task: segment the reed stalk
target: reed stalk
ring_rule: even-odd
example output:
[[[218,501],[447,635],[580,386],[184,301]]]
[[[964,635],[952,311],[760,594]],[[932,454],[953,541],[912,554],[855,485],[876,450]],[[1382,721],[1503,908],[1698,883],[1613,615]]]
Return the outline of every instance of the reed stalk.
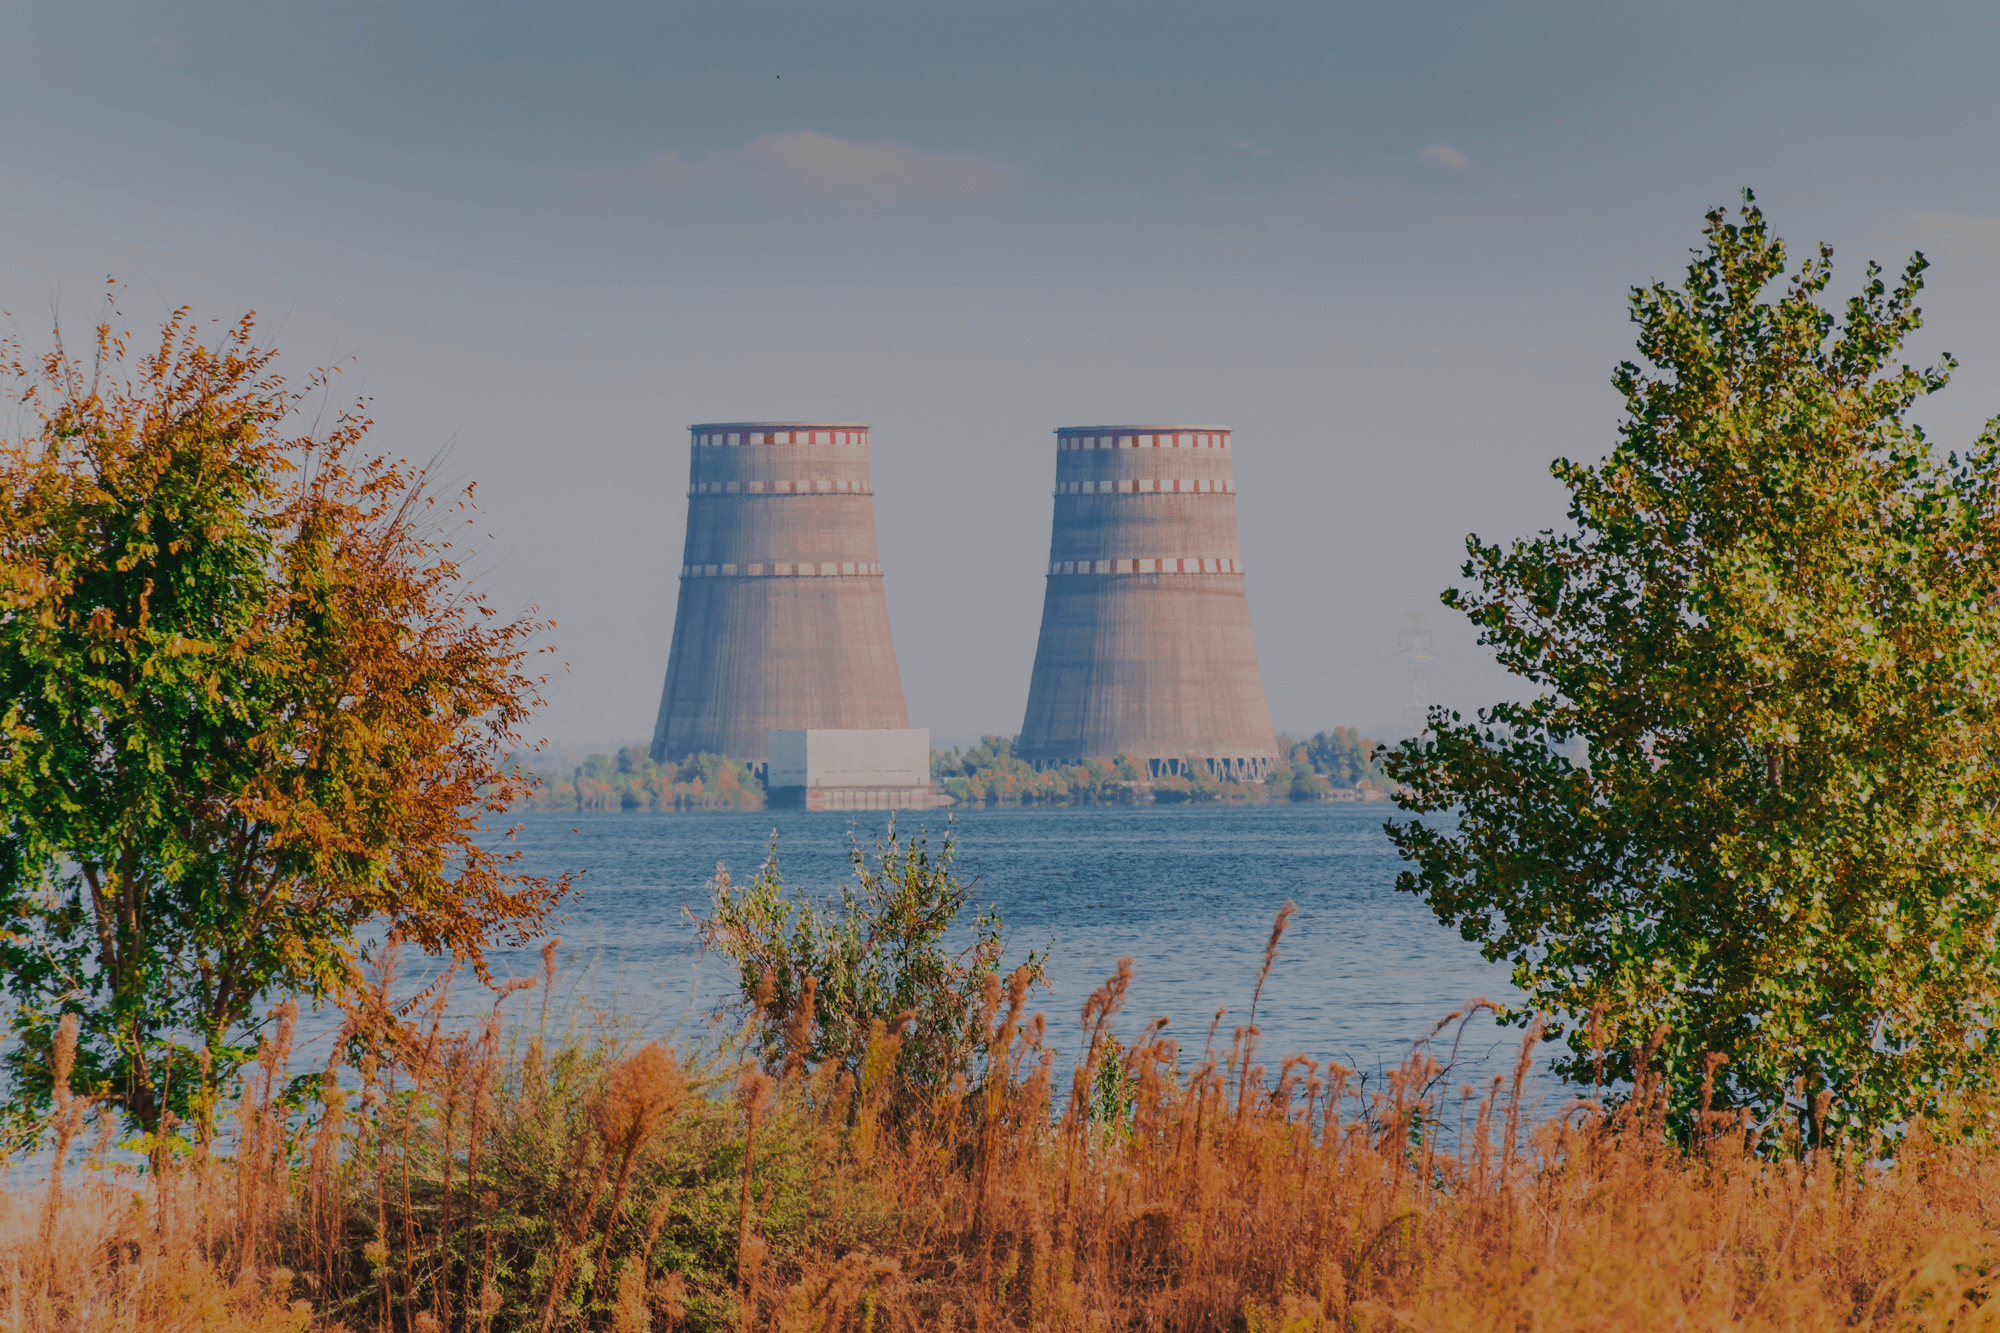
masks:
[[[977,996],[977,1061],[954,1086],[913,1097],[897,1071],[909,1016],[875,1024],[856,1075],[801,1059],[814,1034],[799,1010],[768,1070],[742,1044],[697,1052],[623,1038],[608,1022],[560,1039],[547,1026],[552,952],[531,1039],[503,1049],[501,1013],[513,985],[465,1032],[448,1031],[434,996],[407,1032],[394,1020],[393,957],[353,998],[342,1037],[361,1049],[358,1100],[322,1072],[317,1127],[298,1136],[281,1092],[288,1032],[280,1015],[237,1107],[238,1139],[156,1171],[136,1199],[112,1153],[65,1165],[89,1110],[60,1073],[50,1181],[38,1195],[0,1197],[0,1320],[11,1333],[159,1333],[190,1326],[226,1333],[430,1333],[751,1330],[1245,1330],[1249,1333],[1690,1327],[1742,1330],[1974,1328],[2000,1303],[1990,1200],[2000,1196],[2000,1154],[1980,1105],[1955,1124],[1914,1125],[1892,1155],[1878,1144],[1838,1157],[1810,1124],[1773,1136],[1708,1096],[1687,1144],[1668,1135],[1657,1075],[1555,1107],[1537,1106],[1532,1026],[1508,1072],[1478,1089],[1454,1065],[1486,1003],[1469,1000],[1379,1080],[1296,1052],[1260,1066],[1253,1020],[1185,1066],[1163,1020],[1117,1028],[1132,972],[1126,963],[1085,1001],[1078,1050],[1059,1062],[1021,973],[987,982]],[[1052,1106],[1058,1064],[1074,1061],[1065,1105]],[[1662,1035],[1629,1056],[1647,1072]]]

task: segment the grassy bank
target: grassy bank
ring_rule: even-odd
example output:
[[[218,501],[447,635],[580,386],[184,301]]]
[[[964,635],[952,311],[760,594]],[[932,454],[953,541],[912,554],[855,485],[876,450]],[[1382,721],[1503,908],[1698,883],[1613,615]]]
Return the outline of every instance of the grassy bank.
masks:
[[[1060,1038],[1026,1012],[1026,976],[986,986],[977,1057],[944,1091],[918,1092],[897,1079],[898,1026],[878,1028],[859,1073],[804,1063],[813,1005],[776,1017],[796,1035],[787,1054],[760,1066],[741,1057],[745,1042],[679,1054],[598,1020],[558,1032],[543,1005],[549,974],[498,992],[486,1021],[449,1026],[443,992],[412,1022],[391,1024],[391,975],[351,1001],[345,1033],[360,1079],[287,1089],[285,1015],[235,1116],[230,1149],[157,1153],[149,1171],[76,1161],[41,1194],[10,1196],[0,1217],[0,1320],[18,1330],[1013,1329],[1478,1330],[1610,1328],[1989,1328],[2000,1157],[1920,1127],[1887,1167],[1755,1141],[1724,1117],[1691,1150],[1670,1145],[1646,1088],[1613,1113],[1589,1103],[1536,1119],[1521,1102],[1529,1045],[1514,1079],[1475,1089],[1452,1081],[1449,1021],[1381,1081],[1294,1056],[1266,1064],[1248,1027],[1183,1052],[1157,1020],[1122,1044],[1111,1035],[1131,973],[1124,966],[1084,1005],[1081,1027]],[[55,1127],[75,1137],[81,1106]]]

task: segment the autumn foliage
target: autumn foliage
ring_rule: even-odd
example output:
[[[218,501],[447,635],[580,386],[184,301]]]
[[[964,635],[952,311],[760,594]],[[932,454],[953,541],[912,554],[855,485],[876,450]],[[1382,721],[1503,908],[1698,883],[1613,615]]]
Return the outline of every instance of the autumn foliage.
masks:
[[[499,931],[530,935],[565,885],[519,875],[481,829],[521,788],[502,764],[538,695],[525,663],[540,622],[499,616],[469,585],[455,529],[470,521],[470,494],[440,498],[423,469],[362,451],[369,422],[357,405],[312,431],[305,413],[329,391],[326,371],[289,384],[250,318],[206,329],[181,309],[149,344],[135,344],[109,313],[80,357],[60,339],[38,359],[7,349],[18,433],[0,444],[0,907],[0,963],[12,1003],[17,1121],[54,1094],[43,1060],[66,1014],[80,1020],[70,1079],[150,1132],[184,1122],[207,1134],[219,1091],[250,1054],[253,1004],[273,990],[322,997],[348,984],[362,923],[382,921],[422,949],[459,955],[484,976],[482,947]]]

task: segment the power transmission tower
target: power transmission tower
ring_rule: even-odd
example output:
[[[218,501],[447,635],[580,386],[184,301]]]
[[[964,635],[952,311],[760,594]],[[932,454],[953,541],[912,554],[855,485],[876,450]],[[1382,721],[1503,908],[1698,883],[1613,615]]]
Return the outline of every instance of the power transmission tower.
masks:
[[[1406,673],[1410,686],[1410,696],[1404,712],[1405,726],[1420,736],[1428,727],[1428,712],[1429,702],[1425,666],[1435,658],[1432,652],[1433,634],[1421,625],[1423,613],[1409,613],[1410,626],[1398,633],[1398,649],[1410,652]]]

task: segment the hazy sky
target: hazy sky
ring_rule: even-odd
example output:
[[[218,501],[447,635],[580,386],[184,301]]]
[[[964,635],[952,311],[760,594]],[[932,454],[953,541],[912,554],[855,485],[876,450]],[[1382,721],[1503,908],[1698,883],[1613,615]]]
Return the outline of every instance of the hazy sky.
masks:
[[[455,3],[0,3],[0,307],[33,346],[57,312],[85,324],[108,274],[140,326],[187,302],[206,318],[259,310],[299,362],[353,359],[343,387],[372,397],[379,449],[422,458],[453,442],[452,467],[477,481],[493,539],[486,578],[502,606],[541,605],[566,663],[540,730],[572,748],[648,737],[666,663],[685,515],[687,422],[815,417],[872,421],[877,520],[891,616],[913,723],[956,734],[1019,729],[1041,607],[1058,424],[1194,420],[1234,427],[1240,532],[1262,668],[1277,726],[1296,730],[1397,720],[1408,691],[1395,638],[1415,610],[1439,633],[1432,697],[1465,708],[1517,692],[1435,599],[1455,577],[1466,532],[1507,539],[1562,520],[1550,458],[1599,456],[1612,445],[1619,405],[1607,377],[1631,347],[1626,288],[1681,273],[1706,211],[1751,186],[1793,246],[1834,242],[1843,296],[1871,256],[1894,266],[1919,247],[1935,260],[1918,357],[1954,350],[1963,369],[1922,415],[1942,444],[1963,444],[2000,405],[2000,105],[1992,87],[2000,7],[1988,4],[1145,4]]]

